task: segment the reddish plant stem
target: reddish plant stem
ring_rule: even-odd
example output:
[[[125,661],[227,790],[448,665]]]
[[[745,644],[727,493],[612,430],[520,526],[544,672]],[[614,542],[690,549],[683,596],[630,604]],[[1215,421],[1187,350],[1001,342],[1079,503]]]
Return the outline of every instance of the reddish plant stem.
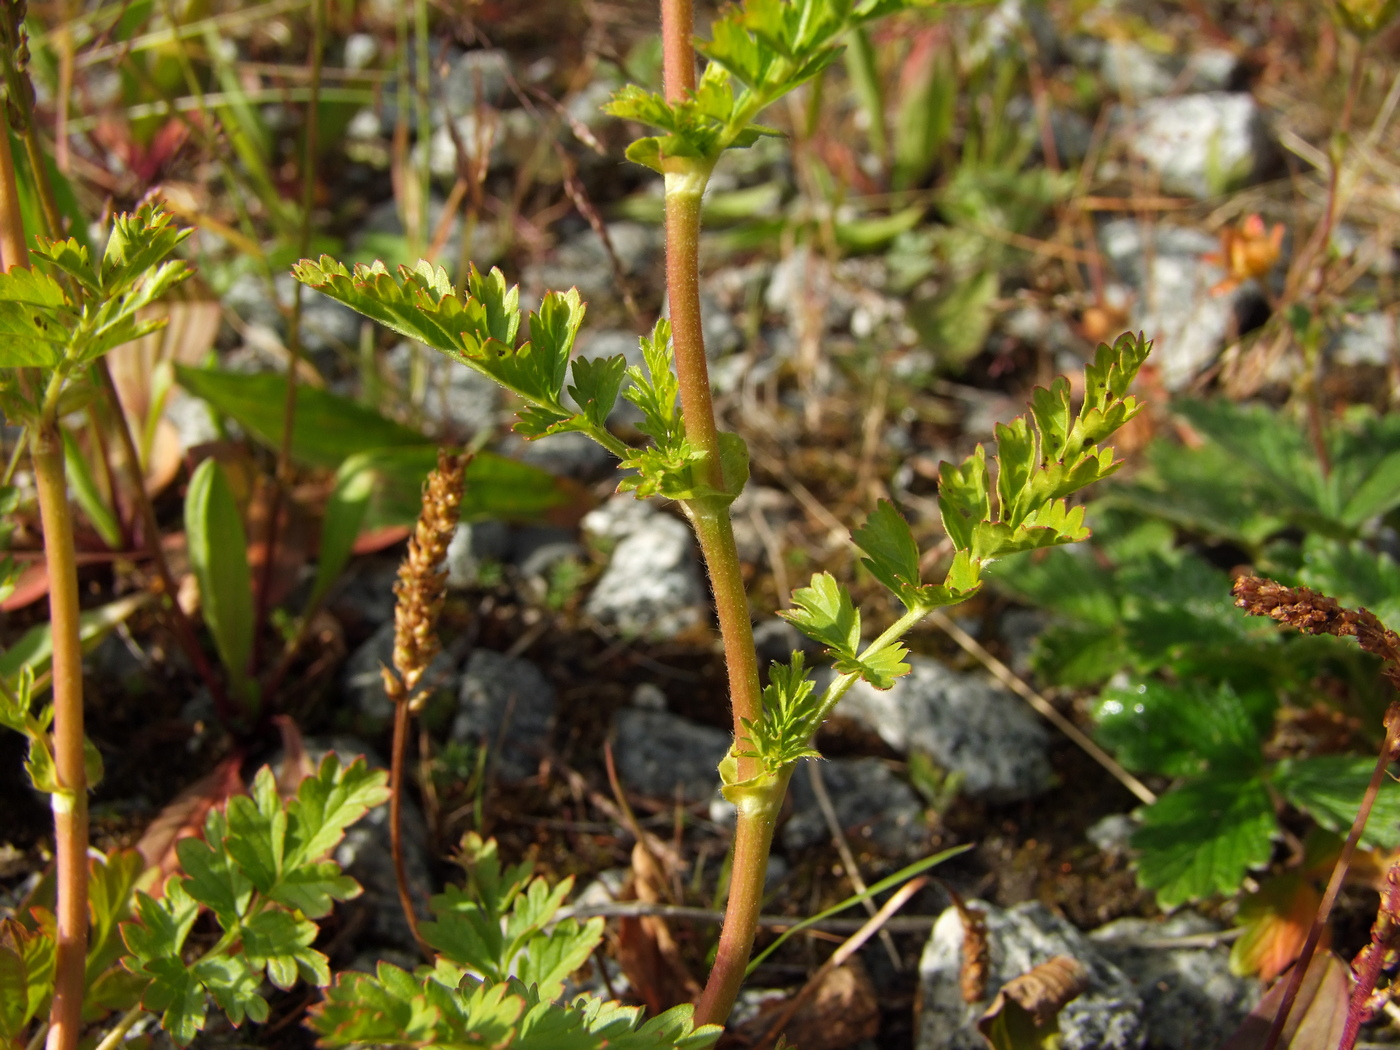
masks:
[[[14,174],[15,170],[8,134],[0,134],[0,260],[7,271],[16,266],[29,266],[29,258],[20,203]]]
[[[390,826],[391,854],[400,904],[413,938],[427,957],[432,957],[420,934],[417,916],[408,881],[402,842],[402,828],[403,773],[406,755],[406,744],[411,712],[407,696],[393,697],[395,711],[390,770]]]
[[[1353,1050],[1363,1023],[1368,1020],[1371,1012],[1369,1003],[1387,956],[1394,951],[1400,938],[1400,861],[1391,866],[1387,874],[1387,888],[1381,899],[1377,917],[1372,929],[1371,941],[1358,955],[1353,964],[1354,985],[1342,1037],[1337,1050]]]
[[[693,31],[693,0],[663,0],[662,7],[663,73],[663,87],[666,100],[673,104],[682,101],[695,87],[695,61],[692,41]]]
[[[725,914],[714,963],[694,1016],[697,1024],[725,1024],[744,981],[758,926],[767,864],[777,820],[793,767],[788,767],[773,786],[766,805],[747,799],[739,804],[731,869],[731,880]]]
[[[52,417],[38,425],[31,439],[31,455],[35,474],[50,585],[49,596],[52,641],[53,745],[57,789],[50,798],[54,815],[57,882],[57,938],[54,977],[54,994],[49,1017],[48,1050],[75,1050],[80,1032],[88,929],[88,823],[78,590],[71,512],[67,497],[63,446],[57,423]]]
[[[709,174],[709,162],[692,158],[667,158],[665,163],[666,270],[674,355],[687,440],[702,456],[697,468],[702,483],[717,491],[728,491],[708,375],[701,320],[698,257],[702,194]],[[769,850],[790,772],[762,781],[763,769],[757,758],[737,758],[736,781],[754,781],[739,798],[728,900],[715,962],[697,1007],[697,1022],[724,1024],[742,985],[757,927]],[[748,604],[727,500],[701,497],[686,504],[700,544],[715,597],[717,617],[725,652],[737,751],[749,750],[744,722],[761,719],[761,691]],[[666,98],[673,103],[682,101],[695,86],[692,0],[662,0],[663,57]]]
[[[1385,717],[1386,734],[1370,781],[1356,817],[1333,870],[1323,897],[1298,959],[1293,964],[1283,998],[1263,1046],[1263,1050],[1276,1050],[1283,1030],[1340,890],[1350,863],[1380,788],[1385,781],[1388,765],[1395,759],[1400,739],[1400,701],[1391,705]]]

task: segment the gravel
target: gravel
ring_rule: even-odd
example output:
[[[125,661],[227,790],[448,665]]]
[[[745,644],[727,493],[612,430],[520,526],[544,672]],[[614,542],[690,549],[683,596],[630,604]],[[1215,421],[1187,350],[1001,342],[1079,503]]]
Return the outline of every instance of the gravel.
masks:
[[[487,747],[490,757],[490,768],[502,784],[511,784],[534,776],[551,730],[556,706],[555,690],[535,663],[479,648],[472,653],[464,671],[458,695],[458,709],[450,731],[451,741]]]
[[[1071,1002],[1058,1014],[1062,1050],[1143,1050],[1146,1037],[1142,999],[1126,974],[1100,952],[1092,940],[1037,901],[1004,910],[981,902],[969,902],[985,912],[989,954],[987,998],[973,1005],[963,1002],[959,982],[963,951],[963,925],[957,910],[949,907],[938,919],[919,963],[921,1014],[915,1050],[984,1050],[987,1044],[974,1025],[1002,985],[1058,955],[1069,955],[1088,969],[1089,986],[1086,992]]]

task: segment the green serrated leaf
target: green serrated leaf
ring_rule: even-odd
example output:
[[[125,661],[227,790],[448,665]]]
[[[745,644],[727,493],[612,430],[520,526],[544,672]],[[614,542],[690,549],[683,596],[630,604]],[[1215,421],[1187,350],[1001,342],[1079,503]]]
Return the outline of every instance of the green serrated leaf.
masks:
[[[843,658],[854,661],[860,642],[860,614],[855,608],[849,593],[831,574],[824,572],[813,576],[809,586],[796,590],[792,596],[794,608],[778,613],[799,630]]]
[[[212,837],[218,843],[219,849],[205,841],[191,837],[180,840],[176,845],[176,852],[187,878],[186,887],[190,895],[213,911],[224,929],[233,929],[246,911],[253,895],[253,885],[223,847],[222,836]]]
[[[526,943],[516,966],[516,975],[526,986],[535,986],[543,1000],[554,1000],[562,994],[566,979],[577,971],[586,963],[602,940],[605,924],[601,918],[592,918],[581,924],[576,920],[569,919],[555,925],[546,933],[531,937]]]
[[[893,643],[873,652],[864,653],[855,658],[838,657],[833,666],[838,673],[858,675],[876,689],[891,689],[897,678],[909,673],[910,667],[905,661],[909,651],[900,643]]]
[[[1327,755],[1283,760],[1277,767],[1271,779],[1285,799],[1314,818],[1322,827],[1341,835],[1348,833],[1357,814],[1375,767],[1375,758],[1362,756]],[[1362,844],[1368,848],[1393,849],[1400,844],[1400,786],[1387,776],[1382,782],[1361,839]]]
[[[1126,767],[1134,771],[1158,773],[1171,777],[1192,776],[1208,768],[1245,772],[1261,768],[1261,741],[1271,727],[1277,700],[1270,691],[1258,690],[1240,695],[1227,683],[1182,682],[1176,685],[1150,679],[1106,690],[1093,705],[1093,717],[1098,727],[1096,735]]]
[[[1184,784],[1141,811],[1143,826],[1132,836],[1132,846],[1139,851],[1138,884],[1156,892],[1159,905],[1169,909],[1185,902],[1237,891],[1248,871],[1268,863],[1277,826],[1272,804],[1263,781],[1255,777],[1225,771],[1207,774]]]
[[[389,800],[386,771],[370,769],[362,757],[343,768],[334,754],[327,754],[315,776],[302,780],[296,799],[288,805],[288,834],[287,865],[292,866],[320,860],[341,841],[346,828],[361,818],[370,809]]]
[[[875,577],[901,599],[907,608],[915,608],[921,583],[918,548],[908,524],[889,501],[880,500],[876,509],[853,534],[854,543],[867,556],[861,561]]]
[[[938,499],[944,529],[957,551],[967,551],[971,548],[974,529],[977,523],[990,519],[989,474],[987,470],[985,448],[979,444],[974,453],[957,466],[940,462]]]
[[[619,396],[627,366],[623,354],[604,359],[576,358],[570,367],[573,384],[569,388],[569,393],[580,407],[584,416],[596,427],[604,428]]]

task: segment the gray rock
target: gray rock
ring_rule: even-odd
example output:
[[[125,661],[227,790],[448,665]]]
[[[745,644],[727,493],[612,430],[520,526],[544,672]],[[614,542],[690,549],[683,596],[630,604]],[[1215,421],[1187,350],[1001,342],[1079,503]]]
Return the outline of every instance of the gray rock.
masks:
[[[447,583],[450,588],[465,588],[477,584],[483,564],[489,562],[498,562],[504,559],[509,548],[509,530],[505,523],[493,520],[459,523],[446,552],[444,565],[447,571]]]
[[[1005,910],[974,901],[985,912],[989,952],[987,1000],[973,1005],[963,1002],[959,982],[962,959],[963,925],[957,910],[949,907],[938,919],[920,960],[921,1011],[916,1050],[984,1050],[986,1043],[974,1025],[1002,985],[1058,955],[1069,955],[1083,964],[1089,972],[1089,990],[1068,1004],[1058,1016],[1063,1050],[1141,1050],[1146,1037],[1140,996],[1124,973],[1101,954],[1083,933],[1036,901]]]
[[[1167,389],[1176,390],[1185,386],[1216,357],[1236,327],[1238,318],[1259,296],[1258,290],[1249,284],[1222,295],[1211,295],[1211,290],[1225,275],[1218,265],[1202,261],[1205,254],[1219,250],[1218,242],[1203,231],[1181,227],[1159,226],[1149,232],[1134,219],[1115,219],[1102,225],[1099,238],[1102,249],[1118,273],[1136,293],[1130,326],[1154,340],[1153,359]]]
[[[477,649],[471,655],[464,671],[458,697],[458,709],[449,736],[456,743],[471,743],[488,748],[495,777],[507,784],[530,778],[537,771],[543,747],[550,733],[556,705],[554,688],[535,664],[489,650]]]
[[[820,651],[821,646],[803,634],[785,620],[778,617],[773,617],[761,621],[753,626],[754,642],[761,664],[776,662],[787,663],[795,650],[810,656]]]
[[[911,656],[911,674],[897,680],[893,689],[881,691],[859,681],[837,707],[837,713],[877,732],[886,743],[900,752],[920,751],[945,769],[963,775],[963,789],[971,796],[992,801],[1012,801],[1033,797],[1050,787],[1051,770],[1047,752],[1050,735],[1018,696],[982,676],[958,673],[927,657]]]
[[[599,235],[590,227],[571,237],[558,246],[551,261],[527,267],[521,284],[533,290],[565,290],[575,286],[586,300],[621,296],[615,286],[613,263]],[[626,221],[609,224],[607,228],[610,241],[623,274],[630,276],[645,273],[654,266],[660,257],[662,237],[659,227]]]
[[[620,779],[627,788],[643,796],[660,799],[674,799],[678,790],[686,802],[701,802],[713,797],[719,783],[717,768],[732,743],[729,734],[709,726],[703,726],[667,712],[630,707],[619,710],[614,723],[614,750]]]
[[[1092,844],[1104,852],[1112,854],[1125,854],[1130,848],[1130,840],[1140,825],[1139,821],[1129,814],[1109,814],[1095,822],[1086,830],[1086,836]]]
[[[508,79],[511,74],[508,57],[504,51],[493,49],[479,49],[466,52],[454,62],[443,83],[442,103],[448,118],[462,117],[472,112],[478,104],[498,107],[505,101],[508,91]]]
[[[650,522],[659,513],[656,505],[653,501],[635,499],[631,494],[617,494],[586,514],[581,521],[581,529],[593,539],[609,542],[620,541]]]
[[[703,603],[705,596],[697,564],[694,535],[685,523],[669,515],[657,514],[626,536],[615,548],[608,566],[585,603],[587,613],[604,623],[614,625],[623,635],[668,639],[704,621]]]
[[[1183,55],[1156,53],[1131,38],[1106,41],[1102,54],[1100,66],[1106,87],[1130,101],[1151,99],[1177,91],[1207,92],[1227,90],[1236,78],[1239,68],[1239,57],[1225,48],[1205,48]]]
[[[1379,230],[1367,233],[1348,223],[1338,223],[1331,236],[1331,248],[1337,255],[1353,264],[1365,265],[1369,273],[1375,276],[1392,275],[1400,268],[1400,258],[1392,239]]]
[[[1221,944],[1209,947],[1173,947],[1143,946],[1144,941],[1218,933],[1221,927],[1192,912],[1183,912],[1161,921],[1132,918],[1119,919],[1089,934],[1097,950],[1126,974],[1143,1000],[1148,1050],[1215,1050],[1224,1043],[1259,999],[1258,981],[1230,973],[1228,946]]]
[[[1397,328],[1394,316],[1378,311],[1345,317],[1343,325],[1336,335],[1330,350],[1333,361],[1339,365],[1350,366],[1364,365],[1387,366],[1395,359],[1397,347]]]
[[[519,563],[520,574],[527,579],[546,581],[555,568],[567,562],[586,564],[588,560],[588,553],[582,545],[571,541],[557,541],[540,544],[534,547]]]
[[[559,476],[587,482],[606,476],[617,468],[618,462],[613,455],[586,435],[578,432],[566,432],[526,441],[514,434],[504,441],[499,449],[503,454],[541,468]]]
[[[347,701],[349,723],[357,733],[372,737],[386,730],[393,721],[393,706],[386,696],[381,670],[381,666],[392,666],[394,635],[394,623],[390,620],[384,624],[348,658],[342,676],[342,685]],[[434,689],[448,685],[456,671],[456,661],[447,653],[438,653],[421,681],[422,686]]]
[[[185,393],[182,388],[174,387],[165,405],[164,415],[175,427],[182,449],[187,450],[202,444],[218,441],[220,434],[214,414],[208,402]]]
[[[995,56],[1022,56],[1026,50],[1023,46],[1024,35],[1028,32],[1033,39],[1038,58],[1042,63],[1053,64],[1062,48],[1053,23],[1042,4],[1036,0],[1002,0],[977,18],[967,60],[973,63],[980,63]]]
[[[1138,106],[1128,118],[1130,130],[1127,141],[1129,152],[1158,176],[1163,191],[1205,199],[1257,181],[1275,160],[1275,150],[1263,113],[1255,99],[1247,93],[1208,92],[1172,98],[1151,99]]]
[[[1001,616],[998,633],[1009,650],[1009,665],[1017,674],[1026,675],[1031,669],[1031,660],[1037,639],[1050,623],[1050,616],[1042,610],[1028,609],[1009,609]]]
[[[388,557],[365,559],[352,563],[342,582],[332,589],[332,603],[338,616],[349,619],[352,624],[358,619],[367,628],[376,628],[392,619],[396,602],[392,589],[397,576],[398,562]]]
[[[852,841],[870,843],[887,855],[900,856],[921,850],[927,836],[922,807],[915,793],[877,757],[823,761],[820,767],[821,776],[842,828]],[[795,810],[782,829],[782,844],[791,854],[829,840],[830,834],[805,764],[793,776],[790,787]]]
[[[335,851],[335,859],[365,890],[357,902],[371,911],[370,936],[376,941],[410,952],[415,951],[416,943],[402,910],[393,864],[389,819],[389,806],[385,805],[372,810],[348,829],[345,837]],[[416,905],[415,911],[420,919],[430,918],[425,904],[433,891],[429,865],[427,825],[417,805],[410,799],[405,799],[401,817],[401,840],[407,877]]]
[[[501,390],[494,381],[471,368],[450,359],[435,350],[404,341],[397,344],[381,359],[382,367],[405,397],[410,391],[415,348],[426,380],[419,409],[425,422],[438,431],[450,431],[457,434],[474,434],[495,425]]]

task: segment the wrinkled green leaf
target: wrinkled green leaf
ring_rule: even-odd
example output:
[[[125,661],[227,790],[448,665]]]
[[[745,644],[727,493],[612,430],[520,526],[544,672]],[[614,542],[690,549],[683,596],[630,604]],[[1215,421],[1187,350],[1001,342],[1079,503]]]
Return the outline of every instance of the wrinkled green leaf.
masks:
[[[1285,799],[1313,817],[1322,827],[1345,836],[1350,830],[1375,767],[1375,758],[1366,756],[1325,755],[1285,760],[1279,764],[1271,779]],[[1372,848],[1393,849],[1400,844],[1400,786],[1388,777],[1383,779],[1361,839],[1362,845]]]
[[[1141,811],[1143,826],[1132,836],[1131,845],[1138,850],[1138,881],[1142,887],[1156,891],[1158,902],[1164,909],[1218,894],[1230,895],[1237,891],[1248,871],[1268,863],[1277,826],[1272,803],[1262,780],[1247,774],[1224,771],[1208,773],[1171,791]]]

